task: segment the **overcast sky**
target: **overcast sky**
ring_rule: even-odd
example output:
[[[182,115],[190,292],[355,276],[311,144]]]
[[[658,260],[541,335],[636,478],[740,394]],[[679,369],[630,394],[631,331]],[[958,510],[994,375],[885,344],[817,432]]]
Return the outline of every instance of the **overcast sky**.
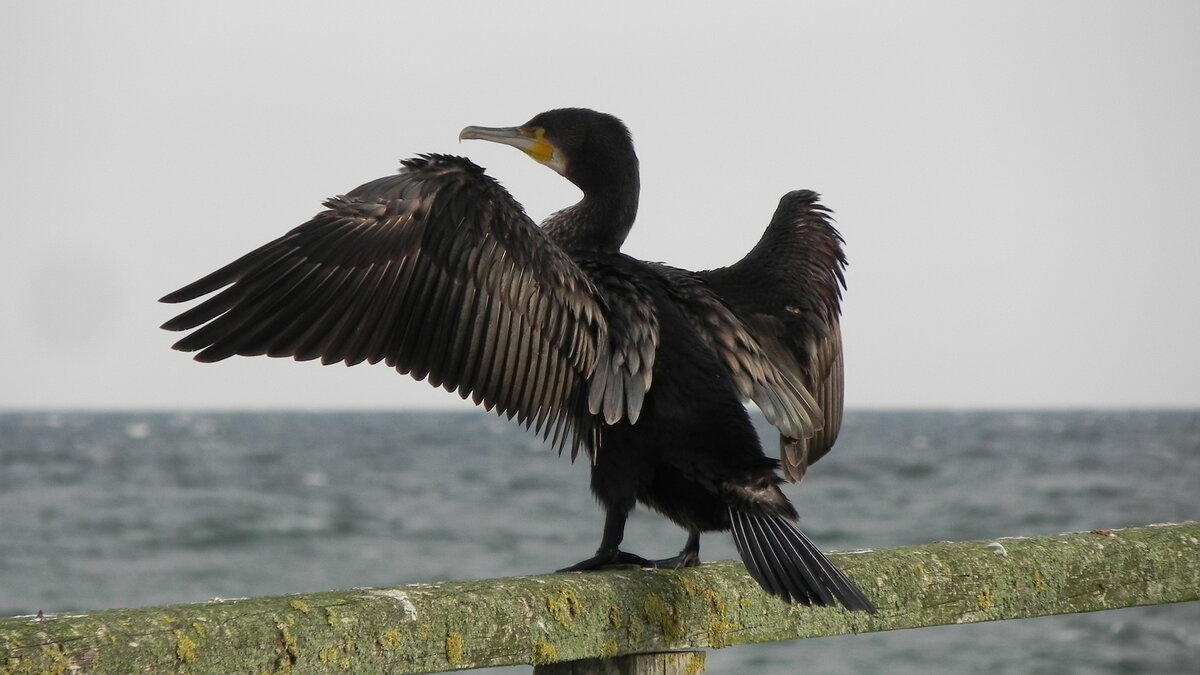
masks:
[[[267,3],[211,2],[4,3],[0,32],[2,215],[0,241],[0,408],[340,408],[465,407],[456,397],[379,366],[333,367],[256,357],[203,365],[168,347],[178,337],[156,327],[180,309],[155,300],[309,218],[324,198],[395,170],[399,159],[420,152],[458,152],[489,168],[538,219],[577,199],[575,188],[512,148],[455,140],[463,125],[514,125],[552,107],[585,106],[615,113],[631,126],[643,168],[641,213],[624,251],[696,270],[731,263],[754,245],[784,191],[813,188],[836,213],[850,259],[844,323],[849,407],[1200,406],[1200,2],[810,3],[691,3]]]

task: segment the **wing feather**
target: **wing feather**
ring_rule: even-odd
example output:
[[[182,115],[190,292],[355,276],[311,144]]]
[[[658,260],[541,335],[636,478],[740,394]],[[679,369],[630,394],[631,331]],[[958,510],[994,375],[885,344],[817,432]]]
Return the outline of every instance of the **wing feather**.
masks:
[[[374,180],[325,203],[326,210],[292,231],[163,298],[163,302],[183,302],[216,293],[162,325],[168,330],[192,331],[174,344],[177,349],[196,352],[198,360],[215,361],[235,355],[267,355],[333,363],[384,362],[402,372],[456,392],[572,448],[593,448],[596,435],[585,391],[609,340],[607,323],[594,284],[585,272],[528,218],[506,190],[465,159],[432,155],[406,161],[398,174]]]
[[[337,346],[323,356],[322,363],[326,365],[341,361],[351,366],[364,361],[367,356],[362,348],[362,339],[365,334],[359,327],[366,325],[372,325],[377,321],[381,310],[380,301],[386,294],[385,283],[391,261],[372,265],[364,276],[364,280],[352,310],[346,313],[336,328],[336,335],[332,342]]]
[[[609,325],[608,339],[599,345],[600,354],[587,394],[588,409],[610,425],[624,418],[631,423],[637,422],[646,394],[650,388],[659,340],[659,325],[654,302],[638,274],[645,274],[644,270],[614,268],[605,262],[595,261],[584,268],[593,270],[592,278],[596,281],[605,300],[606,317]]]
[[[796,411],[777,407],[781,401],[767,394],[776,419],[767,418],[781,431],[781,458],[786,478],[795,481],[802,478],[807,467],[831,450],[841,426],[843,401],[843,361],[839,319],[841,292],[845,286],[843,240],[831,222],[829,210],[818,202],[818,194],[804,189],[785,194],[759,243],[738,264],[697,274],[743,322],[775,369],[802,394],[805,408],[811,406],[818,415],[809,423],[794,417]]]
[[[690,319],[700,335],[726,366],[742,398],[755,401],[769,422],[786,434],[805,437],[810,436],[823,425],[822,412],[809,392],[773,358],[755,330],[747,324],[701,281],[700,277],[693,273],[663,266],[663,273],[672,277],[670,287],[676,302]]]

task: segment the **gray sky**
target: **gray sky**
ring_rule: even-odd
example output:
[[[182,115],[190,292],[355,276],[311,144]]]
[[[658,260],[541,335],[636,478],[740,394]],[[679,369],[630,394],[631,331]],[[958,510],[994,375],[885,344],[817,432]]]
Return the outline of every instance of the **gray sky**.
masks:
[[[573,186],[511,148],[455,141],[463,125],[513,125],[553,106],[587,106],[618,114],[632,128],[643,167],[642,210],[625,252],[695,270],[731,263],[754,245],[784,191],[815,188],[836,213],[850,256],[844,325],[850,407],[1199,406],[1200,395],[1200,2],[810,3],[663,3],[210,3],[4,3],[0,34],[3,223],[0,228],[0,408],[465,407],[456,397],[378,366],[326,367],[257,357],[201,366],[168,346],[178,337],[156,327],[180,309],[155,299],[296,226],[319,210],[321,200],[396,169],[399,159],[420,152],[464,153],[505,183],[536,219],[577,199]]]

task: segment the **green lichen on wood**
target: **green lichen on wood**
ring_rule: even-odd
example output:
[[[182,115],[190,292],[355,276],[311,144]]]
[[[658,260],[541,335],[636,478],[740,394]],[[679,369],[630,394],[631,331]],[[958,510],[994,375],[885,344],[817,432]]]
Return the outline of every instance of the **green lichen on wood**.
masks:
[[[737,562],[714,563],[679,571],[624,569],[593,573],[462,582],[371,590],[355,590],[32,618],[0,619],[0,674],[182,672],[200,675],[235,672],[252,673],[431,672],[489,666],[570,661],[669,650],[693,650],[764,641],[1075,612],[1200,599],[1200,523],[1116,530],[1109,534],[1081,533],[977,542],[943,543],[830,556],[881,608],[878,615],[788,605],[765,595]]]

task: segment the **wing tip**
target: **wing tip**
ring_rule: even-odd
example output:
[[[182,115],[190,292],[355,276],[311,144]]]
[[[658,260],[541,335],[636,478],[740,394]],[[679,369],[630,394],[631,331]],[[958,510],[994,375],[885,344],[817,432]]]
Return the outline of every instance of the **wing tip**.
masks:
[[[787,203],[793,203],[816,204],[821,198],[820,194],[810,189],[799,189],[790,191],[782,196],[780,202],[781,206]]]

